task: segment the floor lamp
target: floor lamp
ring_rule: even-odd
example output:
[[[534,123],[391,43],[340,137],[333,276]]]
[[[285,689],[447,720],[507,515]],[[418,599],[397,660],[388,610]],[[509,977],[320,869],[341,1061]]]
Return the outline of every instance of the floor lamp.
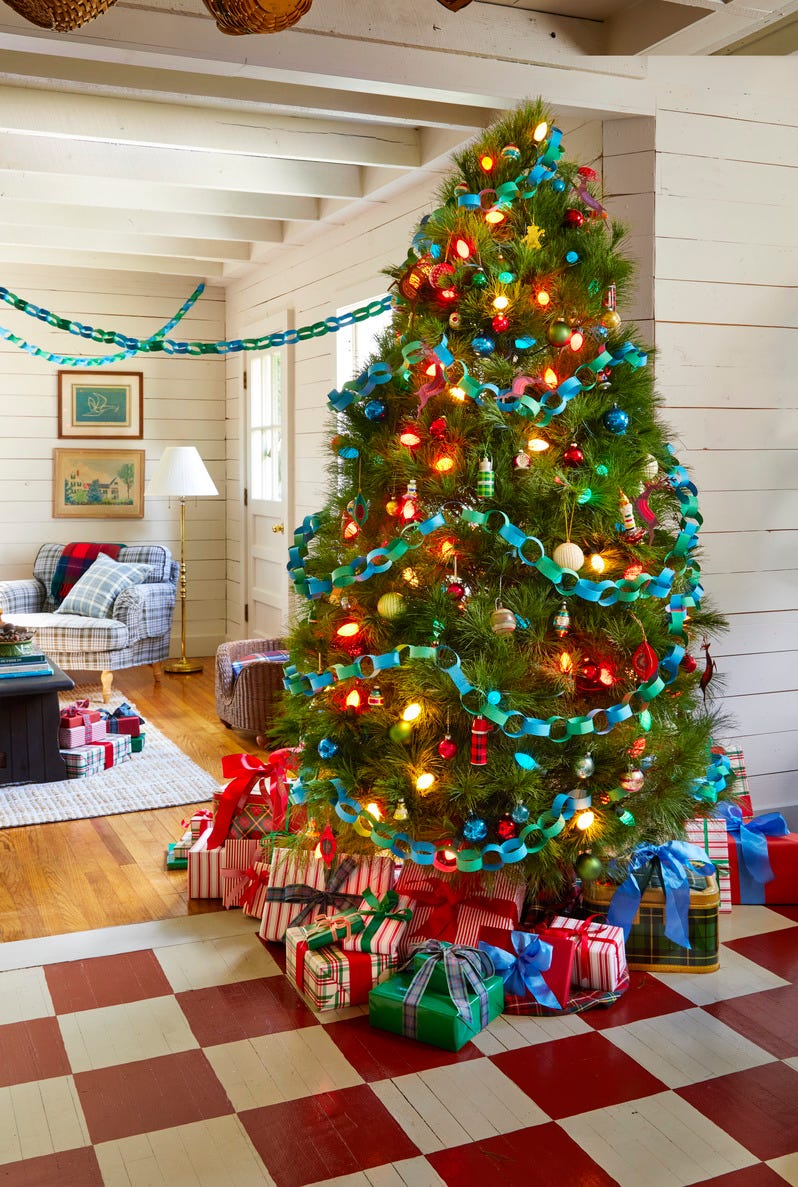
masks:
[[[218,492],[196,448],[192,446],[166,447],[146,488],[146,496],[178,497],[180,504],[180,555],[179,592],[181,607],[181,658],[164,664],[163,671],[173,674],[188,674],[201,672],[204,666],[198,661],[186,658],[186,576],[185,553],[185,504],[187,498],[217,496]]]

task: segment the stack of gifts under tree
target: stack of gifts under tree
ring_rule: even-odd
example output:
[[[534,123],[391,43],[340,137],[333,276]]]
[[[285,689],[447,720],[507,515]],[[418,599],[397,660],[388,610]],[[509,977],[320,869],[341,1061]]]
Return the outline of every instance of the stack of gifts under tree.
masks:
[[[61,708],[59,727],[59,747],[69,778],[83,778],[115,766],[129,759],[134,752],[142,748],[141,719],[127,704],[112,714],[106,710],[92,708],[87,699],[82,699]],[[114,728],[123,721],[126,728],[119,730]]]

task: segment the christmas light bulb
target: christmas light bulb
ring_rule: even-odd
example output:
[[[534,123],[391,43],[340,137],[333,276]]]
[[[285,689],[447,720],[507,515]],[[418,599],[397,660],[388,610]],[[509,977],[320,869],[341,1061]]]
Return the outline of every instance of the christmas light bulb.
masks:
[[[419,579],[417,574],[414,569],[407,567],[402,572],[402,578],[412,587],[418,587]]]
[[[424,792],[430,789],[435,782],[435,777],[432,773],[425,772],[417,778],[415,786],[419,792]]]
[[[416,702],[412,702],[406,706],[402,714],[402,720],[408,723],[411,723],[417,720],[420,716],[422,712],[422,708],[420,704]]]
[[[401,433],[399,437],[400,444],[409,448],[415,448],[421,444],[421,437],[416,429],[408,428]]]
[[[583,831],[589,829],[593,824],[595,820],[595,815],[591,810],[587,810],[579,814],[579,815],[576,819],[576,827]]]
[[[504,310],[509,306],[510,302],[508,296],[501,294],[494,298],[492,303],[494,308],[498,310]]]
[[[358,526],[353,519],[345,524],[343,535],[345,540],[351,540],[357,537],[359,530]]]
[[[357,689],[354,689],[350,691],[345,700],[346,708],[359,709],[361,705],[361,695]]]
[[[466,397],[465,391],[461,388],[457,386],[454,386],[449,389],[449,394],[451,398],[460,402],[464,401]]]
[[[536,296],[536,301],[541,307],[545,307],[549,305],[551,299],[549,293],[545,290],[539,290]]]
[[[584,343],[584,333],[580,330],[575,330],[572,334],[569,343],[570,349],[574,352],[580,351]]]
[[[459,237],[455,242],[455,254],[461,259],[465,260],[469,258],[471,253],[471,245],[465,240]]]
[[[336,635],[342,638],[354,638],[360,631],[360,625],[354,621],[347,621],[340,626],[336,631]]]
[[[537,143],[542,142],[546,137],[548,130],[548,125],[546,121],[541,121],[535,128],[533,132],[533,140]]]
[[[573,670],[573,660],[569,653],[563,652],[560,657],[559,663],[560,671],[564,674],[570,674]]]
[[[615,682],[615,677],[612,671],[607,666],[601,666],[599,673],[599,682],[606,687],[611,687]]]
[[[454,459],[447,455],[443,455],[438,458],[434,464],[435,470],[440,473],[448,473],[454,468],[455,464]]]
[[[455,542],[451,539],[446,538],[441,541],[440,548],[441,555],[444,560],[448,560],[455,554],[456,548]]]
[[[425,374],[430,377],[434,377],[436,373],[436,364],[432,363],[425,369]]]
[[[551,388],[557,387],[558,379],[556,372],[551,368],[546,368],[544,375],[544,383]]]
[[[527,445],[532,452],[541,453],[549,449],[551,444],[545,439],[538,437],[533,437],[528,440]]]
[[[505,213],[497,208],[493,208],[485,213],[485,222],[491,225],[498,225],[505,221],[506,216]]]
[[[381,819],[382,815],[378,805],[373,802],[366,804],[366,811],[372,815],[377,820]]]
[[[624,579],[630,581],[641,575],[643,572],[643,565],[639,563],[633,563],[626,568],[623,575]]]
[[[449,302],[456,300],[457,296],[456,290],[449,288],[439,291],[438,295],[441,300]]]
[[[606,567],[606,562],[602,555],[598,553],[594,553],[588,558],[588,562],[595,573],[602,573]]]
[[[480,158],[480,165],[484,172],[491,172],[495,166],[495,161],[491,154],[485,153]]]
[[[315,848],[313,853],[314,857],[317,861],[322,859],[322,852],[320,842]]]
[[[405,499],[402,508],[402,516],[404,520],[408,522],[414,519],[416,511],[415,499]]]

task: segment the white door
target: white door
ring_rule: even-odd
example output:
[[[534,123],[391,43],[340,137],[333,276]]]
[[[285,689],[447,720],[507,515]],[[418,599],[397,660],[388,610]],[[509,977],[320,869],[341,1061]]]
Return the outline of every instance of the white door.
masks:
[[[245,545],[247,584],[245,599],[249,638],[279,638],[286,629],[289,605],[289,586],[287,570],[288,546],[293,537],[291,497],[292,444],[291,387],[286,347],[248,356],[246,375],[247,440],[246,531]],[[265,332],[272,332],[278,326],[269,326]]]

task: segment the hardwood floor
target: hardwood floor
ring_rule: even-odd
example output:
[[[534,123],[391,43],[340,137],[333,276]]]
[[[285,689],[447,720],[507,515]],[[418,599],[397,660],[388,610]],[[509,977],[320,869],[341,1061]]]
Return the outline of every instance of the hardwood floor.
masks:
[[[193,811],[190,805],[95,818],[0,830],[0,940],[9,941],[144,921],[220,909],[216,900],[186,900],[186,872],[164,870],[165,845],[181,836],[181,821]],[[224,754],[240,751],[261,753],[253,737],[224,728],[216,715],[214,697],[214,657],[204,659],[204,672],[185,676],[164,675],[160,686],[154,686],[149,666],[131,669],[114,674],[114,689],[136,704],[142,715],[178,745],[190,757],[222,782],[220,760]],[[69,672],[77,682],[98,683],[98,674]]]

